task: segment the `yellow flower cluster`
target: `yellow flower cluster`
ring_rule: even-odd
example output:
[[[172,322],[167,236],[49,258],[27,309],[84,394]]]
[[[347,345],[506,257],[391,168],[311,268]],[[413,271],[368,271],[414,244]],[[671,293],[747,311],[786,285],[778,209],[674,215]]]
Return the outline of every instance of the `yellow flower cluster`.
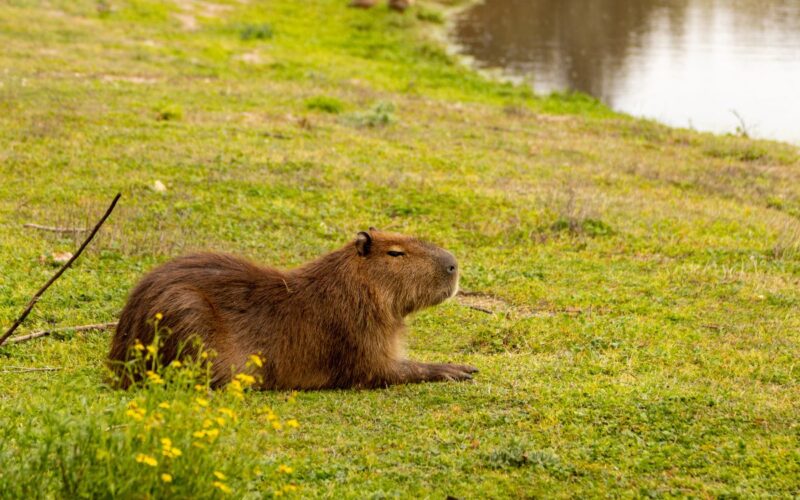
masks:
[[[277,490],[273,492],[273,496],[274,496],[278,497],[283,496],[284,493],[288,493],[296,491],[298,489],[296,485],[290,484],[288,484],[283,486],[280,490]]]
[[[254,377],[250,375],[242,373],[240,373],[235,376],[235,379],[239,381],[242,385],[242,386],[246,388],[252,386],[256,381]]]
[[[128,403],[128,408],[126,411],[126,416],[130,417],[135,420],[140,421],[145,417],[146,413],[146,409],[138,407],[138,405],[134,399]]]
[[[205,449],[207,444],[211,444],[217,439],[220,434],[220,428],[225,426],[229,420],[236,422],[236,413],[229,408],[223,407],[218,408],[216,415],[205,399],[197,398],[198,410],[207,412],[202,424],[202,429],[193,432],[192,435],[199,440],[192,443],[195,448]]]
[[[231,488],[224,483],[220,481],[215,481],[211,483],[213,484],[212,485],[224,493],[229,493],[232,491]]]
[[[300,424],[296,419],[290,419],[283,423],[280,422],[279,418],[273,411],[270,407],[265,406],[261,411],[274,430],[279,431],[283,429],[284,425],[290,428],[299,428]]]
[[[256,380],[253,376],[239,372],[228,385],[228,391],[235,397],[240,400],[244,398],[244,390],[255,384]]]
[[[247,366],[251,366],[249,365],[255,366],[259,368],[263,367],[263,362],[262,358],[258,355],[254,354],[250,356],[249,361],[246,365]]]
[[[161,438],[162,450],[162,455],[168,458],[176,458],[182,455],[181,450],[172,446],[172,441],[168,438]]]
[[[163,379],[159,374],[154,371],[150,370],[148,370],[145,374],[149,382],[153,384],[158,385],[164,384],[164,380]],[[148,351],[149,349],[153,346],[148,346]]]
[[[158,465],[158,461],[153,457],[149,455],[142,453],[138,453],[135,457],[136,462],[145,464],[152,467],[156,467]]]
[[[182,361],[174,360],[166,367],[159,365],[157,355],[160,345],[158,331],[152,345],[148,346],[137,341],[134,347],[141,362],[150,358],[138,373],[144,375],[143,392],[125,407],[125,416],[130,419],[127,426],[138,449],[130,450],[136,462],[153,474],[149,476],[167,491],[183,486],[179,480],[183,474],[181,466],[188,463],[181,457],[185,454],[193,459],[220,445],[223,430],[235,432],[238,415],[232,408],[219,405],[226,401],[235,408],[235,399],[244,399],[245,392],[261,383],[259,375],[266,363],[259,354],[253,354],[247,358],[244,372],[235,374],[225,391],[211,391],[208,378],[204,382],[193,377],[209,373],[207,364],[188,357]],[[282,421],[271,408],[265,407],[260,411],[263,427],[277,431],[300,428],[298,420],[293,418]],[[233,494],[232,480],[221,471],[216,470],[204,480],[206,488],[219,494]],[[288,481],[295,470],[289,465],[280,464],[275,471]],[[277,497],[297,490],[297,485],[275,485]],[[182,390],[186,381],[197,391],[173,393],[173,389]],[[215,354],[199,350],[200,358],[207,359]],[[293,403],[296,392],[284,396]],[[175,446],[171,437],[175,437],[180,448]],[[184,442],[186,431],[192,435]],[[171,427],[175,422],[181,422],[177,427]],[[155,319],[162,320],[158,314]]]

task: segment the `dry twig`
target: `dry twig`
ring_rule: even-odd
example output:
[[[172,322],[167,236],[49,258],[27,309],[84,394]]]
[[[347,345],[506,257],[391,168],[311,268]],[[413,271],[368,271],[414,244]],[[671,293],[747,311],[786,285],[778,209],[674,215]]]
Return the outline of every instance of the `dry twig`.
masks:
[[[0,370],[0,373],[22,373],[29,372],[52,371],[58,371],[62,368],[54,367],[11,367],[6,369]]]
[[[481,312],[492,315],[495,312],[489,309],[477,306],[464,304],[464,308],[465,307]]]
[[[90,230],[87,228],[71,228],[61,227],[45,226],[37,224],[31,223],[27,223],[23,225],[23,227],[41,230],[44,231],[60,233],[78,233],[87,232]]]
[[[118,193],[103,216],[93,229],[86,239],[76,252],[43,287],[39,289],[30,301],[24,311],[4,334],[0,339],[0,346],[2,346],[29,314],[42,295],[72,264],[80,255],[93,238],[107,218],[109,217],[120,197],[122,193]]]
[[[64,327],[41,331],[19,336],[9,338],[6,343],[17,343],[51,335],[53,333],[64,331],[76,331],[103,330],[117,326],[117,322],[110,322],[108,323],[104,323],[85,325],[70,327]]]

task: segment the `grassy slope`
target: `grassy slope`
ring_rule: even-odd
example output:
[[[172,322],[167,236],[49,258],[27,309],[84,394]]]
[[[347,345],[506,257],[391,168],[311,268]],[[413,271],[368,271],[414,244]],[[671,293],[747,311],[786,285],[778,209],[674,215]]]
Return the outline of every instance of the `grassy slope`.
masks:
[[[209,248],[237,252],[279,266],[293,266],[346,242],[357,231],[371,225],[423,235],[454,251],[464,266],[462,287],[488,295],[474,300],[498,312],[491,316],[453,301],[413,318],[408,350],[414,358],[468,362],[482,369],[475,383],[397,387],[382,391],[305,393],[289,408],[281,394],[251,394],[236,409],[244,416],[236,434],[214,456],[223,464],[232,454],[290,464],[302,495],[384,494],[474,497],[531,494],[800,494],[800,308],[800,223],[800,163],[795,149],[784,145],[677,130],[617,115],[584,98],[533,98],[525,89],[487,82],[453,63],[423,35],[431,22],[378,9],[368,12],[346,9],[343,1],[197,2],[112,1],[110,14],[99,14],[94,1],[51,1],[47,7],[21,0],[0,5],[0,324],[9,325],[32,293],[56,268],[39,256],[74,248],[76,241],[22,229],[22,223],[90,224],[118,189],[125,197],[98,241],[49,292],[26,324],[26,329],[114,320],[133,281],[153,264],[190,249]],[[0,373],[0,408],[8,428],[49,413],[88,422],[134,397],[101,386],[108,334],[88,333],[0,348],[0,370],[18,366],[56,366],[61,372]],[[269,403],[302,422],[298,432],[263,435],[254,408]],[[241,474],[230,481],[236,491],[270,491],[269,481],[258,483]],[[321,96],[342,102],[339,114],[307,107],[306,100]],[[273,38],[242,40],[243,29],[265,23],[273,27]],[[57,476],[34,479],[54,490],[61,487]],[[22,482],[22,469],[9,468],[0,475]],[[378,103],[392,103],[394,112],[374,112]],[[157,179],[169,188],[163,195],[150,188]]]

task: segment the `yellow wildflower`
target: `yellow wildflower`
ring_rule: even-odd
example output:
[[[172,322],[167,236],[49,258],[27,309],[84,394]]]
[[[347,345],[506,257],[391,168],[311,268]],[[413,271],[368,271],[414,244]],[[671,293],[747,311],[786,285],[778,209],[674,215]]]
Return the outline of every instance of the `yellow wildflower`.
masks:
[[[205,437],[206,433],[206,431],[202,430],[200,431],[195,431],[193,434],[194,437],[201,438]]]
[[[283,487],[284,492],[285,491],[295,491],[297,490],[297,486],[292,484],[288,484]]]
[[[217,424],[221,427],[222,427],[226,424],[226,420],[225,419],[221,417],[217,417],[215,420]]]
[[[182,365],[182,364],[179,360],[175,360],[171,362],[170,365],[176,368],[180,368]]]
[[[203,423],[202,424],[203,428],[206,429],[212,426],[213,425],[213,421],[209,419],[204,419]]]
[[[138,453],[135,458],[136,462],[145,464],[149,466],[154,467],[158,465],[157,460],[152,456],[141,453]]]
[[[126,410],[126,416],[130,417],[140,422],[144,417],[146,413],[146,409],[138,407],[136,401],[131,401],[128,405],[128,410]]]
[[[163,314],[159,312],[155,314],[155,318],[156,320],[160,320],[163,319]]]
[[[278,467],[277,471],[280,473],[290,474],[293,472],[293,468],[283,464],[282,464]]]
[[[201,392],[205,390],[205,386],[198,384],[197,383],[194,387],[196,391]]]
[[[263,367],[263,362],[260,356],[256,354],[252,354],[249,359],[252,363],[258,367]]]
[[[223,473],[219,471],[214,471],[213,473],[215,477],[216,477],[220,480],[226,480],[227,478],[224,473]]]
[[[225,484],[219,481],[213,481],[212,485],[217,488],[224,493],[230,493],[232,490]]]
[[[146,375],[149,381],[154,384],[163,384],[164,382],[160,375],[152,370],[148,370],[147,372],[146,370]],[[151,346],[148,346],[148,350],[149,350]]]
[[[235,377],[244,387],[247,387],[255,383],[255,379],[253,376],[242,373],[238,373]]]
[[[137,341],[134,345],[134,349],[138,351],[143,351],[144,349],[144,345],[139,341]]]
[[[219,434],[219,430],[217,429],[208,429],[206,432],[207,438],[208,436],[209,441],[212,441],[217,438]]]
[[[134,419],[139,421],[143,419],[143,415],[144,411],[143,410],[135,409],[130,409],[126,411],[126,416],[128,416]]]
[[[233,395],[239,399],[243,399],[243,388],[241,382],[237,379],[235,379],[230,382],[229,386],[229,390]]]
[[[299,426],[299,422],[295,419],[291,419],[285,422],[285,424],[289,427],[294,428],[298,428]]]
[[[167,473],[162,473],[161,476],[162,481],[168,483],[172,482],[172,475],[171,475]]]
[[[199,406],[203,407],[207,407],[208,405],[208,400],[201,398],[197,397],[195,401]]]
[[[273,421],[272,424],[273,429],[277,431],[283,430],[282,429],[282,425],[281,423],[277,421]]]
[[[169,409],[170,407],[170,403],[166,401],[159,404],[158,407],[164,409]]]
[[[182,455],[181,450],[172,446],[172,441],[168,438],[161,438],[162,450],[162,455],[169,458],[176,458]]]
[[[234,411],[229,408],[225,407],[222,407],[217,410],[224,415],[228,416],[229,418],[234,419],[235,415]]]
[[[147,350],[150,355],[155,355],[157,351],[157,350],[156,346],[151,344],[147,346]]]

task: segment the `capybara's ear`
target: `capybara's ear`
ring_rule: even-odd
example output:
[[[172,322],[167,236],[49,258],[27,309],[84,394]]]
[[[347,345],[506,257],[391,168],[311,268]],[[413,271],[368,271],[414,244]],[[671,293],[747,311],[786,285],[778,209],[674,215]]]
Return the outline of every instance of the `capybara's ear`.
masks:
[[[364,231],[358,233],[355,243],[356,248],[359,255],[363,256],[367,255],[370,251],[372,240],[371,236],[366,232],[362,232]]]

